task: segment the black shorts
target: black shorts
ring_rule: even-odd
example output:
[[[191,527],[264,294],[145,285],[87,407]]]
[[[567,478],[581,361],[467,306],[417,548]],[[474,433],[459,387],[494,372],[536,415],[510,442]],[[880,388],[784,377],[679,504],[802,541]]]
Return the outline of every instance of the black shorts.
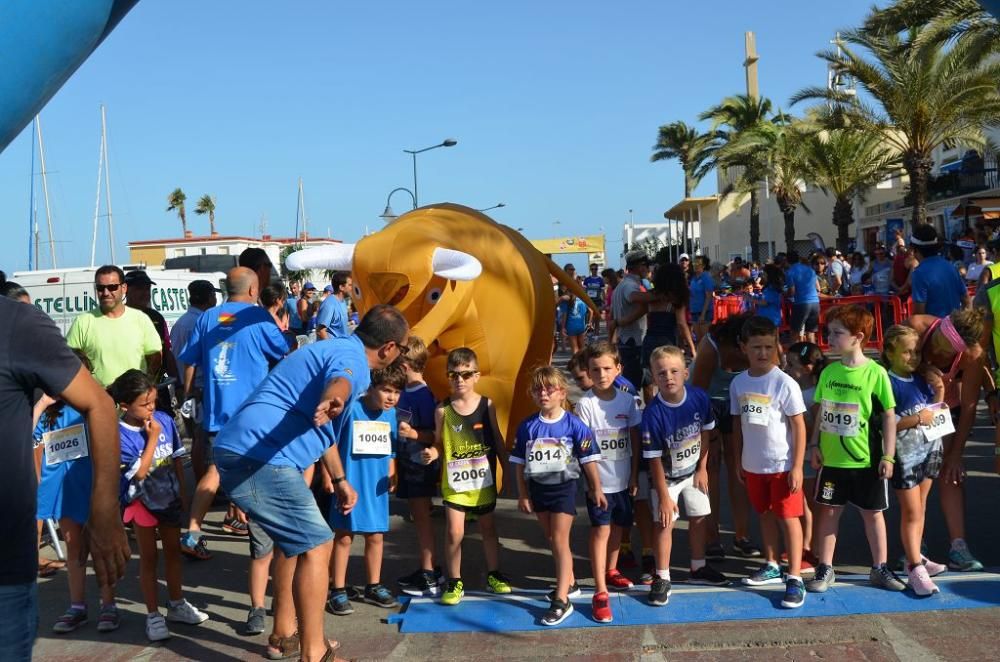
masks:
[[[820,306],[818,302],[814,303],[792,304],[792,309],[790,323],[790,329],[793,334],[802,332],[811,333],[815,333],[819,327],[819,316]]]
[[[840,507],[850,503],[863,510],[876,511],[886,510],[888,506],[888,481],[879,477],[876,468],[871,467],[854,469],[823,466],[820,470],[816,479],[815,502],[822,505]]]
[[[403,499],[416,498],[427,498],[439,495],[438,484],[441,473],[440,461],[436,461],[428,465],[414,463],[407,458],[400,459],[397,455],[398,480],[396,496]]]
[[[728,435],[732,433],[733,429],[733,417],[730,412],[730,404],[728,401],[712,399],[711,404],[716,423],[716,430],[722,434]]]
[[[461,512],[478,516],[486,515],[494,512],[496,505],[495,501],[490,503],[478,506],[466,506],[445,501],[444,501],[443,505],[448,508]]]
[[[529,479],[528,484],[532,508],[535,513],[544,512],[563,513],[574,516],[576,515],[576,492],[577,482],[573,480],[551,485],[542,484]]]
[[[587,505],[591,526],[607,526],[611,524],[624,528],[631,528],[633,521],[633,513],[632,500],[627,490],[614,493],[606,493],[607,509],[601,509],[588,498]]]

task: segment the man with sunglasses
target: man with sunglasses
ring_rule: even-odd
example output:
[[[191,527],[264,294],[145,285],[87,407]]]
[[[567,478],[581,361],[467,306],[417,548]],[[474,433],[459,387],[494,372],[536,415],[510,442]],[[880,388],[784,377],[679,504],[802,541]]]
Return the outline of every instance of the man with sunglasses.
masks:
[[[123,271],[115,265],[104,265],[95,272],[95,293],[99,307],[76,317],[65,339],[71,348],[82,350],[92,364],[94,377],[104,388],[129,369],[140,369],[155,378],[160,371],[162,364],[162,342],[150,318],[139,310],[125,306],[123,302],[128,290]]]

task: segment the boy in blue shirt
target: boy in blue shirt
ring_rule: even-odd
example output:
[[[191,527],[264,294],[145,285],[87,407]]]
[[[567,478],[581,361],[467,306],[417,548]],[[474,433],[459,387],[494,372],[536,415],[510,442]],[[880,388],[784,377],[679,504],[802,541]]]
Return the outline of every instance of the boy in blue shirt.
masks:
[[[397,479],[395,455],[398,433],[395,407],[406,384],[406,373],[397,363],[384,369],[371,372],[371,385],[366,394],[352,405],[341,422],[337,446],[346,478],[356,490],[358,497],[356,506],[345,514],[340,507],[331,508],[329,518],[335,537],[330,576],[332,586],[327,605],[327,610],[336,615],[347,615],[353,612],[346,590],[346,574],[351,545],[355,533],[363,534],[365,541],[365,563],[368,575],[362,598],[365,602],[384,608],[396,607],[398,603],[380,579],[383,551],[383,533],[389,531],[389,494],[395,492]]]

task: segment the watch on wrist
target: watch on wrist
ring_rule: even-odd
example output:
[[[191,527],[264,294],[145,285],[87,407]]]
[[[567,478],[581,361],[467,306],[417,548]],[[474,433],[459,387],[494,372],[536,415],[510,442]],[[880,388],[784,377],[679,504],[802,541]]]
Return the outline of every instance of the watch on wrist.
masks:
[[[346,476],[340,476],[338,477],[334,477],[332,478],[332,482],[335,486],[336,485],[346,480]]]

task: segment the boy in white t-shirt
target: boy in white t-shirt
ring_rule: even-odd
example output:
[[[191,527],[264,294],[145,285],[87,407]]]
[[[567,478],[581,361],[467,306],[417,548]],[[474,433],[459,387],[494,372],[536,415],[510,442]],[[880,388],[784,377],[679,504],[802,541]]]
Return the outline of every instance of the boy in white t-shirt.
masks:
[[[622,371],[617,349],[607,342],[601,342],[587,348],[586,361],[593,387],[577,402],[576,413],[594,433],[602,458],[597,464],[601,484],[608,506],[603,509],[588,498],[587,505],[591,524],[590,549],[595,588],[592,609],[593,617],[600,622],[612,622],[608,589],[629,590],[634,584],[617,570],[619,551],[623,535],[631,529],[633,519],[632,498],[636,493],[641,445],[640,427],[641,415],[634,397],[616,388],[615,379]]]
[[[766,564],[743,580],[744,584],[753,586],[780,583],[784,580],[778,564],[779,526],[783,535],[788,558],[788,573],[784,579],[786,588],[781,605],[787,608],[802,607],[806,590],[800,575],[803,539],[800,517],[803,513],[803,465],[806,445],[805,408],[800,388],[793,378],[777,368],[778,331],[772,321],[759,315],[748,319],[741,331],[741,348],[748,358],[749,368],[734,379],[730,388],[730,412],[733,416],[733,436],[737,453],[741,456],[742,476],[751,503],[760,517]]]

